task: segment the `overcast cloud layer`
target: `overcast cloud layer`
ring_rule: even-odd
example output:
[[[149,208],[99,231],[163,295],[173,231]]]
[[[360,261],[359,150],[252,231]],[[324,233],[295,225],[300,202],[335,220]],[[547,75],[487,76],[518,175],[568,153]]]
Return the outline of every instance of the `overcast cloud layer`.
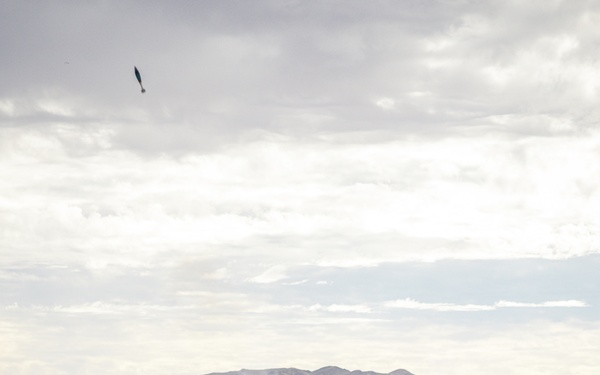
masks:
[[[588,1],[377,1],[291,1],[22,1],[0,0],[0,293],[0,373],[15,375],[45,374],[195,374],[251,368],[296,367],[311,370],[327,365],[384,372],[404,368],[416,374],[596,374],[600,364],[600,275],[600,143],[598,93],[600,86],[600,4]],[[147,93],[142,94],[133,74],[134,64],[140,69]]]

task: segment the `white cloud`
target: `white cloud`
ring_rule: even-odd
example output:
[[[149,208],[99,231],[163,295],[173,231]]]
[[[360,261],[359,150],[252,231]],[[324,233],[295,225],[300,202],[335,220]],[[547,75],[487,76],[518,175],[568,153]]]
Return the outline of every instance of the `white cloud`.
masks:
[[[375,103],[377,106],[385,110],[390,110],[394,108],[395,104],[396,104],[394,99],[385,97],[377,100]]]
[[[441,303],[434,303],[420,302],[409,298],[385,302],[383,306],[387,307],[405,309],[425,310],[444,311],[461,311],[465,312],[472,311],[489,311],[507,307],[514,308],[540,308],[563,307],[587,307],[589,305],[583,301],[574,300],[556,301],[549,301],[538,303],[527,303],[507,301],[499,301],[491,305],[463,304]]]
[[[12,260],[31,259],[65,263],[69,256],[88,258],[84,253],[61,256],[69,248],[93,252],[95,262],[135,262],[141,254],[156,255],[175,248],[186,253],[202,247],[209,256],[219,255],[218,245],[244,245],[275,262],[362,265],[405,260],[431,260],[449,258],[569,257],[593,253],[600,243],[596,222],[598,196],[594,190],[598,173],[594,173],[595,147],[600,135],[515,139],[473,134],[472,140],[456,137],[434,140],[400,138],[375,144],[344,143],[337,138],[294,144],[289,140],[260,140],[214,155],[148,159],[114,150],[105,150],[73,162],[64,142],[35,135],[39,141],[20,149],[4,148],[3,191],[0,244],[5,247],[18,247],[20,251],[11,255]],[[51,253],[31,245],[42,239]],[[303,251],[275,251],[281,244],[288,249],[304,247]],[[26,171],[18,163],[28,161]]]
[[[269,268],[259,275],[248,280],[255,283],[263,284],[276,282],[287,278],[286,271],[286,267],[281,265],[277,265]]]
[[[41,306],[33,307],[36,309],[43,311],[49,311],[68,314],[106,314],[111,315],[116,314],[132,316],[146,316],[159,313],[157,314],[173,313],[177,311],[188,310],[197,310],[197,307],[189,305],[185,306],[152,305],[144,304],[134,304],[112,303],[100,301],[78,305],[64,306],[54,306],[49,308]]]
[[[286,285],[301,285],[306,283],[310,280],[306,279],[303,279],[305,280],[301,280],[293,282],[283,283]]]
[[[205,274],[205,277],[208,279],[219,280],[223,280],[227,279],[231,277],[229,270],[226,268],[219,268],[212,272]]]
[[[363,313],[363,314],[372,312],[372,307],[365,305],[351,305],[335,304],[324,306],[318,304],[314,304],[307,309],[310,311],[324,311],[336,313],[343,313],[347,312],[358,313]]]
[[[404,299],[386,302],[384,306],[388,307],[406,309],[426,310],[445,311],[485,311],[494,310],[496,306],[484,305],[479,305],[471,304],[461,305],[446,303],[426,303],[407,298],[408,299]]]
[[[500,307],[587,307],[589,306],[586,302],[577,300],[565,300],[563,301],[548,301],[540,303],[526,303],[507,301],[500,301],[495,304],[495,306]]]

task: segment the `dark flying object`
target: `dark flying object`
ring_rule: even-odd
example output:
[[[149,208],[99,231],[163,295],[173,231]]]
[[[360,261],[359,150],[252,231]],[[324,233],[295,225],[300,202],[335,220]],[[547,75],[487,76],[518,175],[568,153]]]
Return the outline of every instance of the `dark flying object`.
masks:
[[[141,76],[139,70],[134,66],[135,75],[139,83],[141,88],[141,92],[144,93],[145,93],[146,90],[143,88]]]

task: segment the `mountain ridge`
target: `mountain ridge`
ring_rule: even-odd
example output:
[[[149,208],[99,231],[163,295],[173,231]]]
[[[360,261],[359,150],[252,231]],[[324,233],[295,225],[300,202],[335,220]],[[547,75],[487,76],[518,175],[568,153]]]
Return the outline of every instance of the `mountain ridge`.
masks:
[[[242,369],[237,371],[219,372],[214,372],[205,375],[415,375],[404,369],[398,369],[388,373],[383,373],[372,371],[352,370],[352,371],[335,366],[326,366],[313,371],[298,369],[293,367],[287,368],[277,368],[257,370],[251,369]]]

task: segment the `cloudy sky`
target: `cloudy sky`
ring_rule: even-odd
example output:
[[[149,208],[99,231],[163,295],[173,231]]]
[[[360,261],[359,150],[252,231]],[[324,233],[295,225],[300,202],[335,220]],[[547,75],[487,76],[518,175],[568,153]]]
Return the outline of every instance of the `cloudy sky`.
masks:
[[[0,0],[0,374],[196,375],[247,368],[295,367],[312,370],[328,365],[384,372],[404,368],[416,374],[592,375],[600,368],[600,118],[600,2],[572,0],[377,0],[37,1]],[[147,93],[141,94],[133,73],[134,64],[140,69]]]

